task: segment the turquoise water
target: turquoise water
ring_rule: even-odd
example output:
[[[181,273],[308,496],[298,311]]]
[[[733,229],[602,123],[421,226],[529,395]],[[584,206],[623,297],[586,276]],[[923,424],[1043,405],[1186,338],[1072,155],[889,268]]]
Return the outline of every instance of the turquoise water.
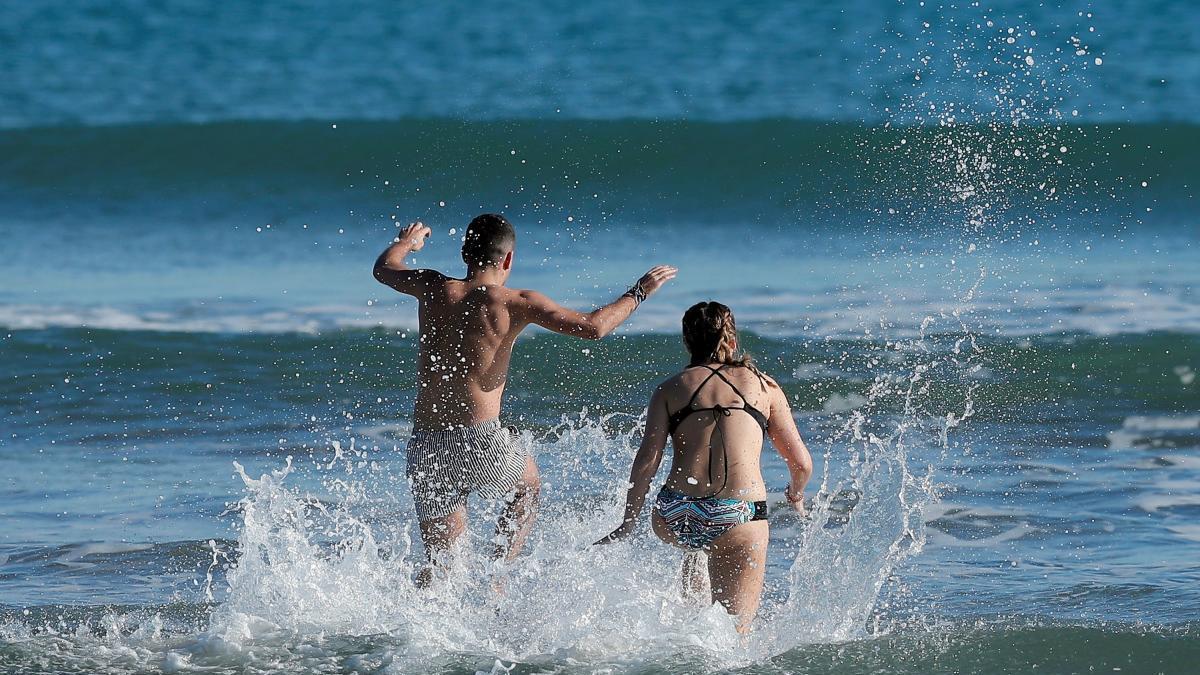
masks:
[[[9,7],[0,25],[7,47],[0,58],[9,76],[0,87],[3,126],[264,119],[269,120],[439,118],[731,119],[784,118],[888,121],[912,89],[921,88],[932,100],[959,105],[1011,108],[998,87],[1013,66],[1032,69],[1017,91],[1046,92],[1039,79],[1050,79],[1048,99],[1065,98],[1064,113],[1076,108],[1088,120],[1195,121],[1200,57],[1189,4],[1173,1],[1050,4],[1022,0],[960,5],[927,2],[767,3],[624,3],[607,0],[582,7],[562,1],[529,6],[500,2],[400,6],[358,1],[329,6],[309,2],[213,4],[180,0],[154,3],[124,0],[96,8],[45,0]],[[1045,101],[1028,100],[1030,107],[1045,109]]]
[[[208,3],[171,3],[23,3],[0,14],[0,429],[0,665],[12,672],[784,672],[1190,672],[1198,655],[1200,556],[1200,299],[1196,289],[1199,51],[1186,2],[1058,8],[1015,2],[963,7],[925,3],[512,6]],[[502,601],[489,594],[488,563],[468,554],[448,587],[428,595],[410,584],[420,553],[401,467],[414,388],[415,306],[373,282],[368,268],[400,222],[422,218],[435,232],[419,262],[454,272],[463,225],[482,210],[503,210],[520,231],[513,281],[582,308],[612,298],[652,263],[677,264],[681,275],[610,339],[587,344],[533,331],[517,345],[505,410],[536,452],[547,484],[541,521]],[[723,614],[684,608],[673,593],[678,558],[645,533],[629,547],[587,548],[613,525],[649,389],[684,361],[676,329],[682,309],[704,297],[731,304],[757,361],[782,382],[818,464],[807,521],[775,508],[764,614],[755,638],[739,644]],[[787,482],[781,462],[768,450],[764,475],[775,493]]]

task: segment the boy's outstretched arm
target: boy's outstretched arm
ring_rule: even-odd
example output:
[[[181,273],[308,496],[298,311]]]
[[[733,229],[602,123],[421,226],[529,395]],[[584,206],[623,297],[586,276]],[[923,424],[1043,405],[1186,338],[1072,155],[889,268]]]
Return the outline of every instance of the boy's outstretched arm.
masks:
[[[521,291],[522,314],[527,321],[559,333],[590,339],[599,339],[608,334],[627,319],[641,302],[658,290],[665,283],[676,276],[677,268],[661,265],[651,269],[627,292],[612,302],[589,313],[580,312],[563,307],[544,295],[534,291]]]
[[[431,283],[443,276],[434,270],[419,269],[413,270],[408,267],[404,260],[410,253],[421,250],[432,230],[419,221],[409,225],[377,259],[373,269],[374,279],[400,292],[420,297],[425,293]]]

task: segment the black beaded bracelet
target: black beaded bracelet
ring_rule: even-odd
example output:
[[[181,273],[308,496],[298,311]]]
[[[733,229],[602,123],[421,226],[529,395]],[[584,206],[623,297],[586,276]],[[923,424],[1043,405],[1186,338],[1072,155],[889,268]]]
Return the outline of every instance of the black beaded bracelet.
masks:
[[[623,295],[634,299],[638,306],[647,298],[647,294],[643,288],[640,281],[623,294]]]

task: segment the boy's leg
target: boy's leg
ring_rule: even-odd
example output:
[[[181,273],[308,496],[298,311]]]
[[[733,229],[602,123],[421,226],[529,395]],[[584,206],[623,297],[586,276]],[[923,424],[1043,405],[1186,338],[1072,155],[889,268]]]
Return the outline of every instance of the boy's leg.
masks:
[[[496,526],[495,547],[493,551],[494,559],[512,560],[520,553],[526,541],[537,513],[540,493],[540,476],[535,462],[532,456],[527,456],[525,468],[521,478],[498,518]]]
[[[434,568],[444,567],[449,563],[450,549],[466,529],[466,515],[465,506],[461,506],[446,516],[432,518],[419,522],[420,533],[429,564],[418,573],[416,580],[418,587],[427,587],[432,581]]]

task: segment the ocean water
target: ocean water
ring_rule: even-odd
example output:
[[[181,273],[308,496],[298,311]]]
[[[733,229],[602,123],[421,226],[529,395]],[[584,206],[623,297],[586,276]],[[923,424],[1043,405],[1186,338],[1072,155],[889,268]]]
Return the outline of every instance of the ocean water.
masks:
[[[0,17],[0,413],[0,667],[7,672],[918,673],[1191,673],[1200,655],[1200,307],[1195,182],[1200,173],[1200,46],[1188,2],[1078,4],[917,2],[568,4],[202,3],[8,3]],[[517,343],[505,406],[545,476],[544,508],[525,555],[503,570],[483,559],[489,506],[476,503],[469,548],[443,588],[421,592],[410,580],[422,557],[402,468],[415,381],[416,307],[373,281],[368,268],[401,223],[420,218],[435,231],[419,263],[457,271],[459,238],[468,219],[483,210],[505,212],[520,232],[513,281],[582,308],[611,299],[653,263],[677,264],[681,274],[612,337],[589,344],[533,330]],[[775,505],[765,603],[756,634],[741,642],[723,611],[684,606],[674,589],[680,557],[644,532],[628,546],[588,547],[614,525],[650,389],[684,363],[678,318],[693,301],[712,298],[733,306],[750,352],[784,386],[817,463],[807,519]],[[787,483],[782,461],[768,448],[763,471],[774,493]]]

